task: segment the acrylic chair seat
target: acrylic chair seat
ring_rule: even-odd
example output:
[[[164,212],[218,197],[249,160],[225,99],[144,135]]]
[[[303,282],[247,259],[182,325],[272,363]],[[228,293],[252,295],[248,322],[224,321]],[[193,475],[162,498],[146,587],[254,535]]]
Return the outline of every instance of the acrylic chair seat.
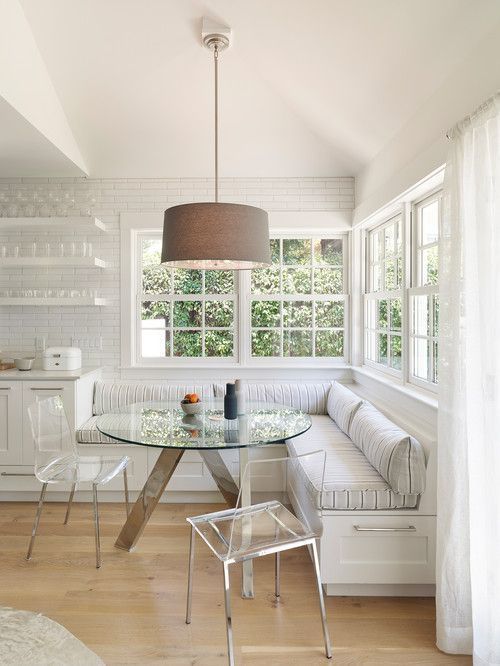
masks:
[[[248,463],[240,483],[240,491],[235,508],[186,518],[191,527],[186,616],[186,624],[191,623],[195,537],[197,533],[222,563],[226,617],[226,628],[229,666],[234,666],[234,653],[230,593],[229,566],[250,559],[273,554],[275,559],[275,596],[278,601],[280,597],[280,553],[286,550],[302,547],[308,547],[312,556],[316,580],[326,657],[331,658],[332,654],[321,582],[316,540],[322,535],[321,518],[310,496],[305,490],[299,468],[302,458],[314,458],[322,468],[324,479],[325,451],[315,451],[299,456],[268,460],[255,460]],[[283,487],[279,494],[287,498],[297,515],[279,500],[253,501],[263,493],[253,490],[260,483],[253,484],[251,477],[255,469],[263,465],[274,465],[274,469],[259,478],[272,478]]]
[[[258,556],[262,551],[271,552],[274,547],[284,550],[287,545],[294,547],[297,542],[301,542],[307,539],[315,538],[314,532],[306,527],[291,511],[278,501],[274,500],[246,507],[220,511],[186,519],[218,558],[222,561],[238,562]]]
[[[89,456],[77,456],[70,455],[56,457],[43,462],[45,463],[36,469],[35,476],[40,482],[49,484],[68,483],[81,483],[88,482],[103,485],[110,481],[125,469],[129,462],[129,457]]]
[[[71,431],[62,400],[59,396],[53,396],[29,406],[28,412],[35,448],[35,476],[42,484],[42,488],[26,558],[31,559],[35,540],[44,502],[47,486],[55,484],[71,484],[70,494],[64,524],[68,522],[75,490],[79,483],[92,483],[96,557],[96,569],[101,567],[99,515],[97,488],[109,482],[119,474],[123,473],[126,512],[129,513],[129,501],[127,477],[127,466],[131,459],[127,456],[81,456],[78,451],[74,437]]]

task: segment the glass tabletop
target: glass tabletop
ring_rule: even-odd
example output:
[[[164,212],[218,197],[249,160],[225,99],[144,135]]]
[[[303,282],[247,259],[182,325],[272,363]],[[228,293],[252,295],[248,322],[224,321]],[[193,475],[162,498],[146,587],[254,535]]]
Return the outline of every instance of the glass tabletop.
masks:
[[[200,413],[195,415],[185,415],[179,402],[144,402],[132,404],[110,413],[104,414],[97,419],[96,426],[100,432],[114,439],[128,443],[160,448],[195,449],[221,449],[263,445],[277,443],[304,433],[311,427],[311,420],[309,415],[291,407],[270,403],[248,402],[245,415],[229,421],[223,418],[223,399],[209,399],[200,403]]]

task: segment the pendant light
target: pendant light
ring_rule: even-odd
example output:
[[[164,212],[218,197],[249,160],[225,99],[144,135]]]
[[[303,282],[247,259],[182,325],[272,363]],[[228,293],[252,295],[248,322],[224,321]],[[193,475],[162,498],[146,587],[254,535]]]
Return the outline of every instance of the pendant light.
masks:
[[[213,52],[215,83],[215,202],[191,203],[170,207],[165,211],[161,262],[172,267],[196,269],[213,269],[238,270],[264,267],[270,265],[269,230],[267,212],[260,208],[241,204],[219,202],[218,161],[218,64],[220,52],[229,46],[229,40],[226,34],[214,32],[203,35],[203,44]]]

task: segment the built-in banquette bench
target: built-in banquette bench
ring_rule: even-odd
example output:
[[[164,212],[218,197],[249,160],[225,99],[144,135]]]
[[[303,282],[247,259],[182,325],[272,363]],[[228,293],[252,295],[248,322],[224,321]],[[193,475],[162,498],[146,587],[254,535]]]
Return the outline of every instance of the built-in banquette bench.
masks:
[[[310,413],[312,428],[302,435],[286,442],[289,452],[295,455],[322,448],[326,453],[325,471],[304,465],[293,483],[299,483],[311,493],[323,520],[324,532],[320,545],[322,578],[328,594],[432,594],[434,581],[435,523],[435,482],[433,478],[435,452],[428,442],[417,440],[348,388],[337,382],[301,382],[273,383],[254,382],[247,385],[248,400],[286,404]],[[196,392],[202,397],[223,397],[225,385],[212,383],[188,384],[155,384],[104,381],[95,383],[92,417],[77,430],[77,440],[85,450],[100,449],[103,444],[124,449],[131,458],[130,487],[140,490],[159,453],[155,450],[137,446],[132,447],[112,441],[97,431],[96,420],[99,415],[135,402],[146,401],[180,400],[186,392]],[[177,491],[198,493],[202,501],[216,487],[196,452],[187,452],[168,487],[169,495],[175,500]],[[237,451],[225,451],[227,465],[237,474]],[[254,450],[253,455],[276,457],[276,447],[267,447]]]

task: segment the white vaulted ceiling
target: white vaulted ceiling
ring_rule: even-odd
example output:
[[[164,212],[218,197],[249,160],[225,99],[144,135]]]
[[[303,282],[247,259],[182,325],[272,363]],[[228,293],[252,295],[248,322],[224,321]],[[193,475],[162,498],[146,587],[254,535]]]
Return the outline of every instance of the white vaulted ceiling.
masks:
[[[355,175],[384,147],[500,20],[499,0],[42,0],[19,0],[90,176],[212,176],[212,90],[213,80],[211,56],[200,44],[201,16],[206,16],[232,27],[233,47],[221,56],[221,175],[235,176]]]

